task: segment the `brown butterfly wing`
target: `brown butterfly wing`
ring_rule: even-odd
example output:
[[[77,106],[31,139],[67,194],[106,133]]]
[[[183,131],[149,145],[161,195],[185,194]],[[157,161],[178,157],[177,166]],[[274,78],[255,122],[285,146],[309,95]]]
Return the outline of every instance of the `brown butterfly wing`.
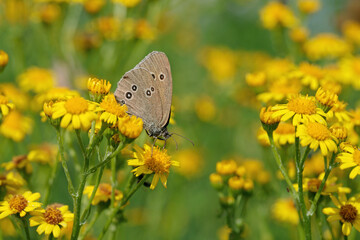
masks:
[[[155,87],[160,93],[159,95],[160,99],[160,105],[162,109],[162,114],[160,122],[160,126],[163,127],[167,124],[170,117],[171,112],[172,92],[172,78],[170,64],[166,54],[162,52],[158,52],[154,51],[147,55],[135,68],[144,68],[149,71],[152,77]]]
[[[151,75],[150,72],[145,69],[141,68],[135,68],[124,74],[124,75],[118,83],[117,89],[114,94],[117,101],[122,104],[126,104],[128,108],[128,113],[136,116],[142,118],[144,123],[144,127],[148,130],[154,126],[159,127],[158,123],[160,123],[163,115],[161,106],[160,101],[160,92],[156,88]]]

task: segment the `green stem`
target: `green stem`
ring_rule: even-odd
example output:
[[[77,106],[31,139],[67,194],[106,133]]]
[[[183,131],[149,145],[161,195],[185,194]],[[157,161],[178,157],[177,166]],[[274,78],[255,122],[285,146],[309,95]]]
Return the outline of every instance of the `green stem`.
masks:
[[[48,240],[53,240],[54,239],[53,234],[50,234],[48,238]]]
[[[29,227],[27,220],[23,217],[20,217],[20,219],[22,223],[24,228],[25,234],[27,240],[31,240],[30,236]]]
[[[301,165],[303,169],[304,168],[304,164],[306,160],[311,149],[310,150],[310,146],[307,146],[307,147],[302,158],[300,162],[300,167]]]
[[[109,217],[98,238],[98,240],[100,240],[104,237],[114,218],[120,209],[120,208],[124,206],[132,196],[144,183],[148,178],[151,175],[146,175],[138,182],[134,189],[127,193],[127,192],[124,193],[124,197],[119,205],[112,209],[111,213]]]
[[[63,141],[63,137],[60,131],[60,129],[57,129],[58,140],[59,148],[61,159],[62,166],[64,170],[65,175],[68,183],[68,189],[69,193],[72,197],[74,199],[75,190],[72,182],[70,174],[68,168],[67,163],[65,159],[64,148]]]
[[[320,185],[318,190],[313,200],[310,208],[308,212],[307,213],[308,216],[310,217],[315,213],[319,199],[324,188],[329,175],[334,166],[335,154],[333,154],[329,164],[329,167],[326,169],[325,174]]]
[[[86,157],[86,150],[82,141],[80,134],[80,130],[75,130],[77,139],[81,148],[82,152],[84,157]]]
[[[283,176],[287,184],[291,194],[294,200],[297,202],[298,200],[297,194],[289,177],[283,164],[280,156],[276,148],[274,141],[272,132],[269,132],[268,134],[271,146],[272,152],[277,164],[279,169]]]
[[[58,162],[60,159],[60,153],[58,152],[56,159],[49,178],[47,188],[46,190],[44,199],[43,204],[46,206],[48,203],[49,198],[53,183],[56,176],[57,171],[58,167]]]
[[[95,213],[95,214],[92,218],[83,234],[80,235],[79,240],[83,240],[89,233],[92,230],[95,223],[99,217],[102,211],[102,209],[101,211],[99,207],[98,209]]]
[[[114,207],[115,205],[115,193],[117,185],[116,172],[117,172],[116,169],[116,157],[113,157],[111,160],[111,170],[112,174],[111,181],[112,186],[111,199],[111,206]]]

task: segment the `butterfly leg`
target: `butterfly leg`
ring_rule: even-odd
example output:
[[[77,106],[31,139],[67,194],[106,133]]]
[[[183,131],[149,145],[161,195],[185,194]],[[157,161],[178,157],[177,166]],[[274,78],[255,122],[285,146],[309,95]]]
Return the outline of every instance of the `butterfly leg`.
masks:
[[[151,158],[153,154],[153,149],[158,138],[156,137],[155,136],[154,140],[151,151]]]

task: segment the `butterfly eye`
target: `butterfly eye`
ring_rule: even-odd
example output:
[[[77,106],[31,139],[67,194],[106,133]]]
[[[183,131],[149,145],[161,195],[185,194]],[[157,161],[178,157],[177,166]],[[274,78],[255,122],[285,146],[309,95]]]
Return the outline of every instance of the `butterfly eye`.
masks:
[[[154,73],[151,73],[152,76],[155,81],[155,79],[156,77]]]
[[[155,91],[154,87],[151,87],[151,91],[154,92]]]
[[[160,80],[164,80],[165,78],[165,76],[162,72],[159,76]]]
[[[146,95],[150,97],[151,96],[151,92],[152,91],[148,90],[146,91]]]
[[[132,97],[132,93],[131,92],[127,92],[125,95],[125,96],[127,99],[131,99]]]
[[[132,85],[132,87],[131,87],[133,91],[137,91],[137,86],[136,85]]]
[[[120,100],[121,104],[125,104],[125,100],[121,100],[121,102]]]

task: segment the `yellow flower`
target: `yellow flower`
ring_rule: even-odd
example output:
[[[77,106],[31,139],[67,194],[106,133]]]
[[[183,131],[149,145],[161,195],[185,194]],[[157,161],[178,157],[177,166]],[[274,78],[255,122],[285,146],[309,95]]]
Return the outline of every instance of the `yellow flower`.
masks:
[[[337,158],[340,162],[340,167],[338,167],[342,170],[349,168],[353,168],[349,175],[350,180],[351,179],[354,179],[356,176],[360,174],[360,150],[357,148],[350,148],[348,147],[346,152],[341,152],[337,157]]]
[[[324,111],[325,112],[329,111],[338,101],[338,95],[332,92],[333,91],[325,90],[320,87],[317,91],[315,95],[316,100],[321,104],[322,108]]]
[[[7,193],[13,194],[13,193],[17,192],[18,189],[25,185],[26,182],[21,175],[17,172],[14,172],[12,171],[5,174],[1,174],[0,177],[0,185],[1,187],[5,187]]]
[[[138,137],[141,133],[143,129],[143,123],[142,119],[135,116],[126,116],[123,118],[119,119],[118,126],[118,128],[122,135],[126,136],[125,137],[133,139]]]
[[[305,62],[304,62],[299,65],[299,69],[298,70],[301,75],[302,75],[301,79],[301,83],[305,86],[309,86],[311,88],[309,89],[315,90],[318,88],[320,80],[322,80],[324,78],[325,74],[324,70],[319,67],[319,66]]]
[[[299,81],[296,79],[294,79],[283,76],[284,77],[281,77],[275,81],[271,82],[268,91],[262,93],[257,96],[258,100],[267,104],[271,101],[273,101],[278,102],[290,97],[299,93],[301,89],[301,85]]]
[[[97,95],[107,95],[109,92],[111,88],[111,83],[103,79],[91,78],[89,78],[87,83],[87,87],[90,93],[90,94]]]
[[[5,201],[0,202],[0,219],[2,219],[10,215],[17,214],[19,214],[20,217],[24,217],[28,212],[32,212],[33,211],[41,206],[40,202],[34,202],[40,198],[40,193],[33,193],[29,191],[28,191],[20,195],[8,195],[5,199]]]
[[[318,11],[320,9],[321,5],[319,0],[298,0],[298,7],[300,11],[306,14],[311,14]]]
[[[289,223],[293,225],[297,225],[299,221],[299,218],[297,210],[295,205],[292,199],[278,199],[273,205],[271,210],[273,218],[278,221],[284,223]]]
[[[228,181],[228,184],[231,190],[237,191],[242,189],[243,188],[245,183],[245,179],[241,177],[237,176],[235,176],[231,177]]]
[[[1,50],[0,51],[0,72],[5,68],[8,63],[9,59],[8,55],[5,51]]]
[[[329,58],[331,59],[336,58],[342,57],[351,52],[351,46],[345,41],[337,36],[333,34],[328,33],[324,33],[318,35],[311,39],[305,42],[304,46],[304,50],[307,56],[312,60],[317,60]]]
[[[47,235],[53,234],[54,237],[57,238],[60,236],[61,228],[66,228],[68,224],[72,222],[74,217],[73,213],[70,212],[67,205],[53,204],[48,206],[44,211],[44,209],[38,210],[32,213],[33,217],[29,218],[30,226],[38,226],[36,231],[40,235],[44,233]]]
[[[273,134],[274,141],[277,146],[281,146],[289,144],[289,145],[294,143],[295,141],[295,127],[290,123],[288,123],[280,122]]]
[[[14,226],[9,218],[5,218],[5,219],[0,220],[0,228],[3,235],[4,236],[10,236],[15,237],[17,235],[16,228],[15,230]]]
[[[260,144],[264,147],[266,147],[270,146],[270,143],[267,132],[264,130],[262,126],[258,129],[257,134],[257,139]]]
[[[121,118],[125,118],[127,115],[127,110],[128,110],[126,105],[122,105],[117,102],[114,95],[113,94],[109,94],[104,97],[96,111],[101,112],[100,119],[102,121],[112,126],[114,126],[118,123]]]
[[[360,44],[360,25],[358,22],[349,20],[345,22],[344,23],[342,26],[342,31],[346,39],[355,44],[359,46]]]
[[[292,29],[291,29],[290,33],[290,37],[294,42],[298,43],[302,43],[302,42],[306,41],[307,37],[308,37],[309,33],[308,29],[304,27],[296,27]]]
[[[48,3],[40,7],[40,19],[43,23],[48,24],[50,24],[56,21],[59,17],[61,13],[61,9],[58,4],[50,3]]]
[[[324,172],[320,174],[318,178],[304,178],[303,183],[303,190],[306,192],[311,192],[316,193],[319,189],[325,173]],[[337,179],[336,177],[331,177],[329,178],[328,178],[321,193],[323,195],[329,195],[332,193],[337,193],[342,186],[342,183],[338,184],[336,183]],[[298,184],[294,184],[294,188],[298,191]]]
[[[327,111],[327,115],[329,119],[330,120],[335,117],[336,118],[338,122],[350,122],[351,118],[351,115],[346,109],[347,104],[345,102],[341,101],[337,101],[329,111],[328,113]]]
[[[237,70],[237,64],[238,58],[235,52],[227,48],[221,47],[208,47],[203,49],[200,56],[200,60],[205,67],[210,73],[214,81],[219,84],[225,84],[231,82],[234,78],[236,74]]]
[[[134,7],[140,3],[142,1],[140,0],[112,0],[112,2],[117,3],[119,3],[129,8]]]
[[[304,176],[319,176],[324,170],[324,158],[320,151],[319,153],[312,154],[310,158],[305,161],[304,168]]]
[[[179,166],[179,162],[175,161],[171,161],[171,157],[168,155],[166,150],[162,150],[157,146],[152,147],[148,145],[144,145],[144,149],[137,146],[134,147],[136,151],[133,155],[134,159],[128,160],[128,165],[136,168],[132,170],[137,178],[138,176],[144,174],[150,174],[154,173],[155,174],[152,180],[150,188],[153,190],[156,186],[159,180],[160,179],[165,188],[166,187],[169,170],[171,166]]]
[[[268,79],[272,81],[278,81],[278,79],[285,75],[292,70],[295,69],[294,63],[289,59],[285,58],[286,59],[280,59],[276,58],[278,59],[271,59],[265,62],[264,71],[265,72]]]
[[[349,84],[353,85],[356,89],[360,89],[360,57],[354,57],[350,56],[352,57],[346,57],[340,60],[338,64],[338,72],[334,74],[336,78],[340,83],[345,84]]]
[[[157,34],[156,28],[150,25],[150,23],[145,19],[139,19],[136,23],[134,31],[135,31],[135,36],[140,39],[145,40],[147,40],[151,41],[155,39]]]
[[[21,88],[26,91],[31,91],[35,93],[41,93],[46,91],[54,87],[55,82],[55,78],[53,72],[49,70],[36,67],[32,67],[28,69],[18,77],[18,81]]]
[[[348,135],[348,131],[345,127],[338,124],[331,126],[329,130],[331,131],[331,132],[340,142],[344,142],[346,139]]]
[[[212,99],[208,96],[204,96],[199,98],[198,98],[195,103],[195,112],[199,119],[205,122],[209,122],[213,120],[216,115],[216,108],[215,104]]]
[[[192,149],[189,149],[185,150],[179,151],[174,155],[174,160],[178,161],[180,163],[180,167],[175,170],[180,173],[182,175],[189,178],[194,178],[194,177],[199,175],[202,171],[203,170],[204,162],[202,155],[199,150]]]
[[[0,165],[5,168],[7,171],[15,169],[25,169],[26,173],[31,173],[32,171],[32,167],[28,158],[27,155],[20,155],[12,158],[12,161],[3,163]]]
[[[57,87],[55,88],[50,89],[47,91],[39,94],[35,96],[34,100],[33,109],[37,111],[43,107],[44,103],[47,103],[51,101],[55,102],[60,101],[64,101],[72,97],[78,96],[80,95],[77,91],[71,90],[65,87]]]
[[[88,101],[81,97],[74,97],[64,101],[58,102],[53,104],[53,111],[52,118],[55,119],[61,118],[60,127],[70,129],[81,129],[85,131],[89,130],[91,126],[91,122],[96,120],[98,117],[94,111],[96,107],[95,103]]]
[[[104,38],[108,40],[113,40],[117,39],[120,33],[120,29],[121,25],[120,21],[116,18],[114,17],[107,17],[103,16],[103,17],[98,18],[96,22],[97,29],[98,31],[103,37]]]
[[[259,87],[264,85],[266,81],[266,74],[263,72],[259,72],[255,73],[247,73],[245,77],[246,79],[246,83],[250,86],[255,87]]]
[[[281,121],[286,121],[292,118],[292,123],[295,127],[303,123],[313,122],[326,123],[324,117],[326,116],[324,112],[319,108],[317,108],[315,100],[313,97],[299,95],[293,97],[289,99],[287,104],[280,104],[271,108],[276,112],[272,116],[275,118],[281,116]]]
[[[0,116],[5,116],[9,114],[10,110],[14,108],[14,104],[9,102],[7,97],[3,95],[0,94]]]
[[[216,172],[221,175],[230,175],[236,172],[237,168],[237,164],[235,160],[231,159],[227,160],[223,160],[219,162],[216,163]]]
[[[308,146],[315,151],[317,150],[320,145],[321,152],[323,156],[327,156],[329,152],[337,152],[337,143],[336,145],[337,140],[336,138],[325,125],[315,122],[310,122],[305,124],[297,126],[296,136],[300,138],[300,142],[302,146]]]
[[[341,221],[342,225],[342,233],[346,236],[350,235],[351,230],[352,226],[358,231],[360,231],[360,217],[359,213],[360,207],[358,202],[350,201],[352,200],[347,200],[346,195],[343,193],[339,193],[339,199],[337,199],[333,196],[330,196],[336,208],[323,208],[322,212],[327,215],[331,215],[326,220],[330,222],[335,221]]]
[[[260,111],[260,119],[263,125],[263,128],[268,132],[272,132],[277,128],[280,121],[280,117],[273,117],[274,112],[272,109],[272,107],[268,107],[268,108],[263,107]]]
[[[224,185],[222,176],[216,173],[211,173],[209,177],[210,182],[212,186],[216,189],[221,189],[223,186]]]
[[[105,1],[103,0],[85,0],[84,3],[84,7],[87,12],[91,14],[95,14],[100,11],[105,4]]]
[[[112,189],[111,185],[107,183],[101,183],[96,191],[95,195],[91,203],[93,205],[97,205],[101,202],[106,202],[110,200],[111,199]],[[86,186],[84,190],[84,194],[87,194],[89,198],[90,198],[94,189],[94,186]],[[116,201],[120,201],[123,197],[123,193],[120,191],[116,189],[115,190],[115,199]]]
[[[48,143],[44,143],[44,144],[33,146],[27,156],[28,160],[31,162],[38,162],[44,164],[52,164],[56,159],[55,160],[58,150],[58,149],[57,145],[50,144]]]
[[[260,16],[263,26],[268,29],[274,29],[277,27],[286,27],[288,28],[294,26],[297,22],[298,21],[291,10],[285,5],[280,2],[274,1],[270,1],[265,7],[261,9],[260,14]]]
[[[13,140],[14,141],[19,142],[23,140],[26,134],[28,134],[31,132],[33,123],[31,119],[22,115],[21,113],[15,110],[9,113],[3,120],[2,124],[0,126],[0,133],[7,138],[9,138]]]
[[[27,110],[30,102],[29,96],[15,86],[14,84],[10,83],[1,83],[0,86],[0,93],[1,93],[7,97],[12,103],[14,103],[16,109],[23,110]]]

